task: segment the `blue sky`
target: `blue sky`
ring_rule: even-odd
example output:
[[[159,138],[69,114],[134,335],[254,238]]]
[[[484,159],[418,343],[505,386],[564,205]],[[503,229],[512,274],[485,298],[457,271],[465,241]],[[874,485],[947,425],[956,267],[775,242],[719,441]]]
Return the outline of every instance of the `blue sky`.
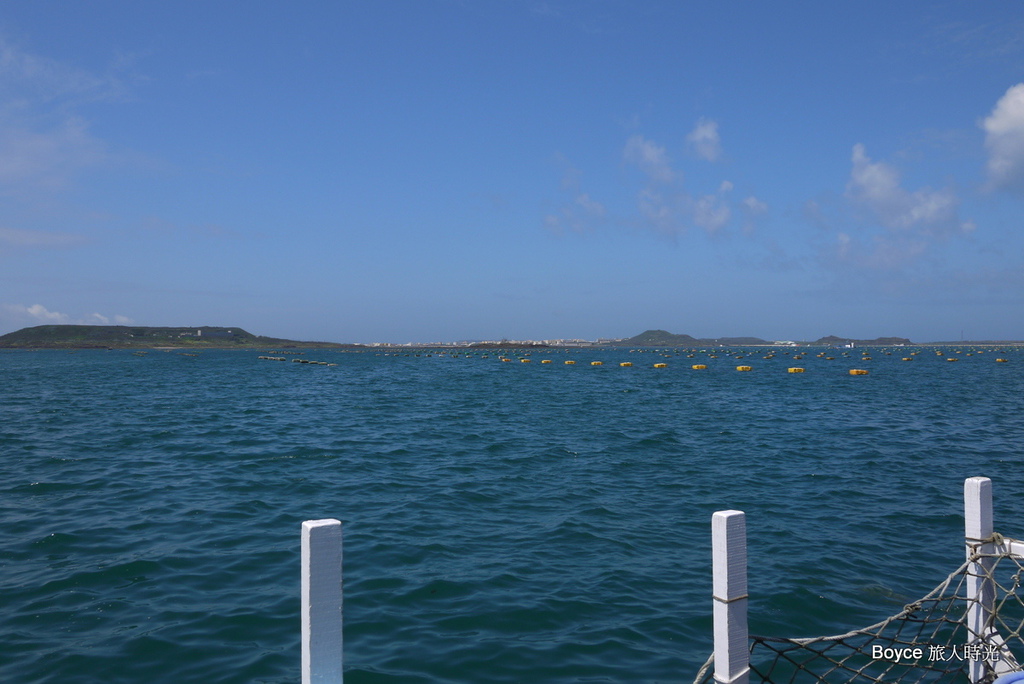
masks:
[[[1016,3],[857,3],[571,2],[411,0],[390,2],[58,2],[6,3],[0,10],[0,333],[42,323],[240,326],[256,334],[346,342],[627,337],[652,327],[702,337],[750,335],[771,339],[906,336],[914,341],[1024,338],[1024,14]]]

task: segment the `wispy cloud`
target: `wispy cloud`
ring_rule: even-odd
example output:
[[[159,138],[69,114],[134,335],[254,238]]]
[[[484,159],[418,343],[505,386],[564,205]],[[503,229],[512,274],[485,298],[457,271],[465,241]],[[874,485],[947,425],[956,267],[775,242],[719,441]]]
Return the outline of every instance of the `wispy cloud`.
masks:
[[[721,154],[721,144],[717,122],[702,117],[697,123],[695,127],[686,137],[687,144],[697,155],[709,161],[716,161]]]
[[[55,311],[50,311],[40,304],[35,304],[30,306],[16,305],[5,305],[5,309],[10,313],[31,319],[43,324],[49,323],[54,324],[69,323],[70,317],[66,314]]]
[[[67,117],[56,125],[33,129],[26,124],[0,123],[0,189],[6,194],[40,190],[49,192],[65,187],[73,176],[84,169],[95,166],[105,161],[107,156],[105,145],[90,134],[85,120],[75,117]]]
[[[546,227],[554,232],[562,232],[569,230],[579,233],[585,232],[598,223],[604,220],[606,213],[604,205],[594,200],[586,193],[577,193],[568,204],[563,205],[554,213],[547,214],[544,221]]]
[[[605,206],[581,189],[581,172],[570,164],[560,154],[557,159],[564,169],[560,188],[569,198],[554,211],[545,215],[544,224],[547,229],[556,233],[571,232],[584,233],[603,222],[607,213]]]
[[[627,141],[624,152],[624,159],[640,168],[647,176],[648,182],[637,194],[637,207],[641,221],[661,234],[680,234],[692,227],[700,228],[712,235],[718,234],[733,220],[734,212],[731,196],[733,182],[723,180],[715,192],[695,195],[683,185],[683,174],[673,169],[663,146],[635,134]],[[697,137],[706,155],[716,156],[719,143],[716,124],[703,119],[694,132],[701,131]],[[751,226],[754,214],[748,216]]]
[[[38,303],[28,306],[17,304],[6,304],[0,305],[0,309],[9,323],[16,325],[41,325],[64,324],[97,325],[129,325],[134,322],[131,318],[120,314],[109,316],[98,313],[92,313],[76,318],[62,312],[50,310]]]
[[[64,190],[86,171],[110,162],[111,156],[107,145],[90,131],[89,121],[80,114],[81,106],[89,102],[117,100],[124,96],[124,82],[114,73],[123,66],[113,66],[107,74],[95,73],[55,60],[30,53],[0,37],[0,194],[29,208],[49,208]]]
[[[52,105],[80,104],[84,102],[117,99],[124,95],[123,81],[115,73],[97,74],[51,59],[27,52],[0,37],[0,90],[4,103],[3,111],[8,114],[16,110],[41,104]]]
[[[853,147],[851,175],[846,188],[846,197],[859,206],[866,209],[884,227],[895,230],[915,231],[923,235],[937,236],[970,231],[974,227],[969,223],[960,221],[958,214],[958,199],[951,189],[938,191],[924,188],[911,192],[902,187],[898,170],[883,162],[874,162],[868,157],[862,143]]]
[[[695,224],[712,234],[716,233],[729,223],[733,213],[727,202],[727,195],[733,188],[732,182],[724,181],[720,186],[717,193],[704,195],[693,202],[693,220]]]
[[[61,248],[79,245],[86,241],[83,236],[73,234],[34,230],[4,228],[0,227],[0,248],[4,245],[25,248]]]
[[[673,165],[665,146],[640,134],[633,134],[626,140],[622,152],[623,162],[641,172],[641,186],[635,190],[635,212],[611,214],[606,203],[581,187],[581,173],[559,157],[564,167],[561,186],[565,199],[556,210],[545,215],[544,224],[548,229],[557,232],[585,232],[601,224],[646,228],[662,235],[675,236],[697,227],[710,235],[719,235],[733,222],[738,210],[744,218],[743,233],[750,234],[757,219],[767,211],[767,205],[752,195],[738,202],[732,198],[733,182],[724,179],[714,191],[695,194],[684,185],[684,174]],[[697,140],[706,158],[717,156],[720,144],[715,123],[702,119],[696,130],[700,132]]]
[[[974,222],[961,220],[959,213],[959,199],[952,189],[936,190],[926,187],[913,191],[905,189],[896,168],[884,162],[871,160],[862,144],[856,144],[852,150],[850,175],[844,197],[855,212],[848,217],[852,223],[834,237],[832,254],[841,261],[873,269],[895,269],[918,259],[936,243],[957,235],[965,235],[975,230]],[[825,219],[817,203],[809,203],[808,210],[813,205],[813,221],[819,222]]]
[[[1009,88],[995,106],[992,112],[981,124],[986,134],[985,145],[989,155],[987,167],[989,180],[991,187],[1024,191],[1024,82]]]
[[[652,180],[661,183],[670,183],[676,178],[676,174],[672,169],[665,148],[658,145],[640,135],[633,135],[627,141],[623,154],[625,161],[636,166]]]
[[[86,316],[84,320],[87,324],[102,325],[129,325],[134,322],[131,318],[121,315],[114,315],[112,318],[98,313],[91,313]]]

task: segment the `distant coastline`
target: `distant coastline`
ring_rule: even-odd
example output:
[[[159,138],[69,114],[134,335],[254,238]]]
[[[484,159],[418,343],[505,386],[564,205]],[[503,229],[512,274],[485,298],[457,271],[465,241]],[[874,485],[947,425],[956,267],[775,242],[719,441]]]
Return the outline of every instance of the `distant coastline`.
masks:
[[[831,335],[811,341],[790,340],[772,341],[754,337],[697,338],[684,334],[675,334],[662,330],[649,330],[629,338],[588,340],[578,339],[531,340],[484,340],[403,344],[386,342],[363,344],[294,340],[254,335],[241,328],[216,326],[180,327],[66,325],[41,325],[26,328],[0,336],[0,349],[253,349],[257,348],[316,349],[444,348],[465,348],[488,349],[531,347],[605,348],[612,347],[711,347],[800,346],[833,347],[950,345],[998,346],[1022,346],[1024,342],[1007,340],[915,342],[903,337],[882,337],[871,339],[845,338]]]
[[[286,348],[347,348],[359,346],[327,342],[299,341],[253,335],[241,328],[212,326],[180,327],[62,325],[42,325],[22,329],[0,337],[0,349],[151,349],[155,348],[188,349],[229,349],[277,347]]]

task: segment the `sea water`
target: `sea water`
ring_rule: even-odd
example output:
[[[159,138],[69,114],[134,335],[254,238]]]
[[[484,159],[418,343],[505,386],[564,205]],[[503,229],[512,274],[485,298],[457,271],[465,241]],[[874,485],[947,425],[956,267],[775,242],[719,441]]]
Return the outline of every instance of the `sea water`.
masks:
[[[811,636],[842,632],[880,620],[938,585],[963,559],[963,478],[984,474],[994,479],[996,529],[1010,536],[1024,534],[1024,352],[946,348],[853,350],[805,351],[727,350],[570,350],[496,351],[309,350],[284,362],[258,359],[264,351],[81,351],[0,352],[0,682],[298,682],[300,658],[299,546],[302,520],[334,517],[344,521],[345,672],[347,682],[688,682],[711,651],[710,517],[715,510],[738,509],[748,513],[751,632],[779,636]],[[328,361],[332,366],[289,362],[293,358]]]

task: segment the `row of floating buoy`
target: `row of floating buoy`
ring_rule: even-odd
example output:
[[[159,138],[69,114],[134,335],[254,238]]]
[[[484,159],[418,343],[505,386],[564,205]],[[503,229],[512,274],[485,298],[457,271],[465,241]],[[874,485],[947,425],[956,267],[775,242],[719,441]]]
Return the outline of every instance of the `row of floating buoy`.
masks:
[[[863,369],[849,369],[849,375],[868,375],[870,371]],[[801,373],[805,373],[806,369],[802,367],[788,367],[787,372],[792,374]],[[753,367],[748,365],[736,366],[736,371],[741,372],[749,372],[753,371]],[[707,364],[693,364],[690,369],[697,370],[707,370]],[[669,364],[662,362],[653,364],[653,367],[659,369],[667,368]],[[633,367],[633,362],[620,362],[619,367]],[[603,366],[603,361],[591,361],[590,366]],[[570,365],[576,365],[576,360],[566,360],[563,364]],[[519,358],[520,362],[524,363],[528,363],[532,360],[525,358]],[[513,361],[513,359],[506,357],[502,357],[501,360],[507,362]],[[546,364],[552,363],[552,361],[545,359],[540,362]]]
[[[571,354],[585,356],[593,350],[568,348],[526,349],[507,348],[502,350],[483,353],[476,350],[471,352],[423,349],[419,352],[408,351],[342,350],[342,353],[372,353],[377,356],[476,358],[497,358],[504,362],[519,361],[526,364],[537,361],[543,364],[556,363],[550,358],[537,358],[543,355]],[[802,350],[796,353],[786,350],[764,352],[723,349],[676,349],[642,348],[628,349],[629,353],[651,353],[669,359],[704,357],[708,359],[731,358],[740,360],[758,357],[771,360],[797,361],[816,351],[812,349]],[[893,356],[901,351],[909,355],[901,357],[902,361],[914,361],[916,356],[932,351],[939,361],[956,362],[965,356],[980,355],[987,351],[972,348],[968,350],[938,349],[892,350],[874,348],[871,352],[861,349],[859,355],[852,350],[839,349],[818,351],[814,356],[831,362],[840,358],[850,360],[859,359],[864,362],[872,362],[872,356]],[[1000,363],[1008,363],[1011,359],[1004,357],[1008,349],[989,349],[994,355],[1001,355],[993,360]],[[304,351],[284,351],[270,350],[268,354],[301,355]],[[608,365],[608,361],[588,361],[584,358],[580,363],[596,366]],[[282,356],[259,356],[263,359],[283,361],[288,360]],[[707,368],[706,363],[691,364],[692,370],[703,370]],[[312,365],[338,365],[334,363],[314,361],[308,361]],[[635,361],[618,362],[621,367],[632,367]],[[667,368],[668,364],[661,362],[653,364],[655,368]],[[578,361],[570,359],[562,361],[567,365],[575,365]],[[792,374],[806,371],[786,369]],[[738,369],[753,368],[749,366],[737,366]],[[304,362],[299,359],[290,359],[296,362]]]

